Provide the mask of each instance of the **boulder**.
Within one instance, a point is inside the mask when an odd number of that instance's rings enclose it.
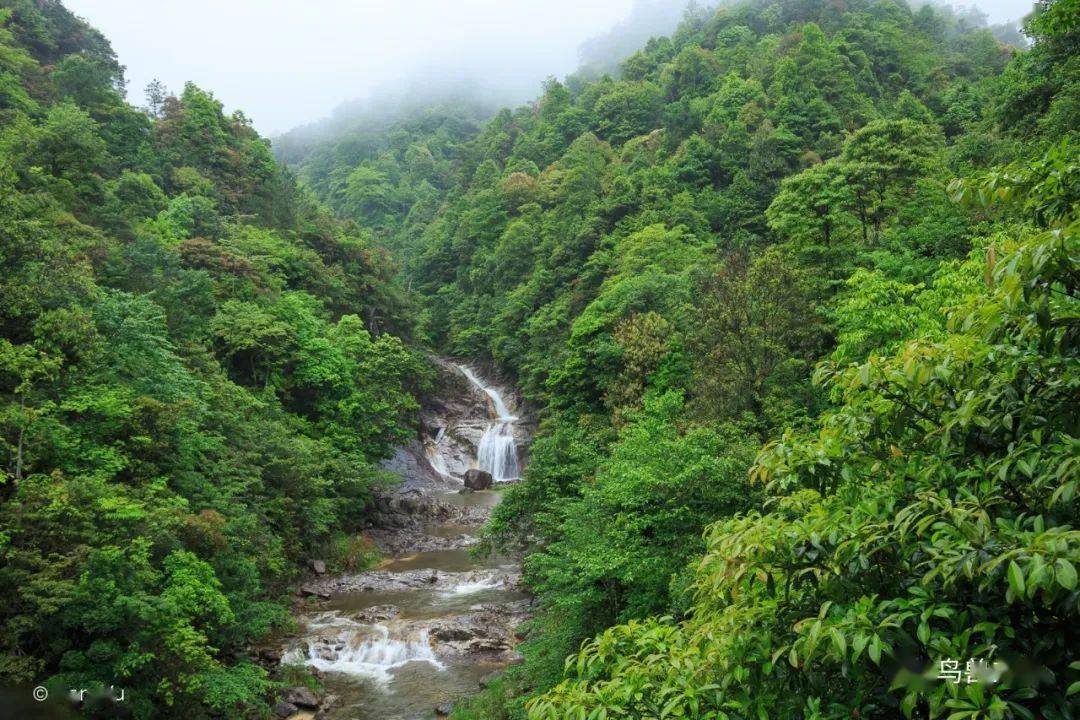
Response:
[[[317,574],[321,575],[326,573],[327,569],[325,562],[322,560],[316,559],[311,561],[311,566],[313,571]]]
[[[437,641],[444,642],[449,642],[470,640],[478,635],[478,631],[476,628],[467,626],[459,620],[447,619],[434,626],[430,632],[431,637]]]
[[[320,713],[326,713],[340,703],[340,699],[339,696],[335,694],[327,694],[321,701],[318,708]]]
[[[282,701],[275,704],[273,708],[273,713],[276,717],[283,718],[288,718],[295,714],[298,710],[297,706],[285,701]]]
[[[377,605],[357,612],[352,617],[359,622],[367,624],[373,624],[392,619],[399,614],[399,610],[396,606],[390,605]]]
[[[282,651],[278,648],[261,648],[258,652],[258,656],[260,660],[268,664],[275,665],[280,664],[282,659]]]
[[[339,653],[333,648],[326,645],[320,645],[314,651],[318,659],[329,662],[333,662],[339,660]]]
[[[331,597],[331,592],[324,588],[311,584],[305,584],[300,587],[300,591],[301,595],[317,597],[324,599],[327,599]]]
[[[309,689],[302,686],[298,686],[289,689],[285,692],[284,697],[285,702],[301,708],[316,709],[319,705],[319,698]]]
[[[491,474],[483,470],[473,468],[466,471],[464,478],[465,487],[474,490],[485,490],[491,488],[493,483],[493,478]]]
[[[453,712],[453,707],[452,703],[446,703],[439,704],[435,708],[435,713],[437,717],[447,717]]]

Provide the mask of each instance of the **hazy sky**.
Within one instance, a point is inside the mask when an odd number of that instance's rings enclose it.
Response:
[[[144,87],[155,76],[171,90],[179,91],[188,79],[213,92],[229,109],[242,108],[262,133],[271,134],[324,117],[339,104],[410,76],[484,69],[487,74],[497,73],[503,84],[536,84],[547,75],[562,76],[576,68],[577,48],[586,38],[605,30],[629,13],[633,0],[383,0],[65,0],[68,7],[105,33],[127,70],[130,100],[142,105]]]
[[[533,90],[546,75],[563,76],[577,67],[577,48],[586,39],[604,31],[629,14],[634,0],[272,0],[66,0],[66,5],[105,33],[127,70],[130,101],[142,105],[144,87],[153,78],[161,79],[170,90],[179,91],[188,79],[213,92],[231,110],[241,108],[264,134],[274,134],[328,115],[335,106],[408,78],[481,72],[499,87]],[[1030,7],[1030,0],[982,0],[978,3],[995,23],[1022,16]]]

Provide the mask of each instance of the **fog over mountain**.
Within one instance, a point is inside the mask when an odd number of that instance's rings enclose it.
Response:
[[[366,106],[365,99],[456,97],[464,85],[479,98],[502,105],[520,102],[535,96],[544,77],[563,77],[581,67],[598,71],[612,70],[616,61],[644,44],[651,36],[671,33],[687,8],[686,0],[596,0],[585,4],[569,0],[463,0],[451,3],[423,0],[408,3],[283,0],[279,2],[192,0],[183,4],[126,0],[71,0],[70,8],[106,33],[127,71],[129,99],[139,105],[146,85],[156,77],[175,93],[189,80],[213,92],[230,109],[241,108],[261,133],[274,136],[296,127]],[[1026,0],[982,0],[978,4],[993,24],[1024,16],[1032,4]]]
[[[634,0],[598,0],[584,4],[569,0],[482,0],[393,2],[332,0],[263,2],[256,0],[193,0],[184,3],[138,2],[131,0],[73,0],[71,9],[101,29],[111,40],[121,62],[127,66],[130,100],[140,103],[145,85],[156,77],[175,93],[189,80],[212,91],[230,108],[242,108],[260,132],[272,135],[329,115],[336,106],[384,88],[416,83],[432,85],[453,77],[484,76],[505,98],[518,99],[534,93],[543,76],[571,72],[577,65],[577,49],[584,40],[609,28],[630,12]]]

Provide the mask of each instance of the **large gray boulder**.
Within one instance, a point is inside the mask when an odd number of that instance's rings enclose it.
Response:
[[[274,705],[273,710],[274,715],[279,718],[288,718],[298,712],[298,707],[288,702],[282,701]]]
[[[465,487],[472,490],[485,490],[491,488],[493,483],[493,477],[489,472],[482,470],[473,468],[466,471],[464,478]]]
[[[319,698],[309,689],[302,686],[299,686],[288,689],[285,693],[283,699],[286,702],[301,708],[316,709],[319,705]]]

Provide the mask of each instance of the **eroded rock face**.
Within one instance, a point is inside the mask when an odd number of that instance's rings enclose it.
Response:
[[[331,592],[321,587],[315,582],[303,584],[300,588],[299,591],[301,595],[312,597],[317,597],[323,599],[327,599],[333,596]]]
[[[424,534],[418,535],[407,532],[381,529],[369,531],[367,535],[385,555],[394,556],[407,555],[412,553],[445,550],[464,549],[477,544],[477,537],[464,533],[450,537]]]
[[[377,496],[365,534],[379,549],[384,555],[405,555],[419,552],[465,548],[475,544],[479,529],[490,515],[490,507],[454,505],[414,488],[402,492]],[[448,525],[461,527],[464,531],[456,534],[428,532],[432,528]],[[476,528],[476,532],[468,532],[472,528]]]
[[[445,617],[432,620],[427,623],[430,640],[437,653],[446,654],[493,655],[507,657],[512,654],[517,641],[514,635],[514,627],[524,618],[524,614],[496,612],[479,612]]]

